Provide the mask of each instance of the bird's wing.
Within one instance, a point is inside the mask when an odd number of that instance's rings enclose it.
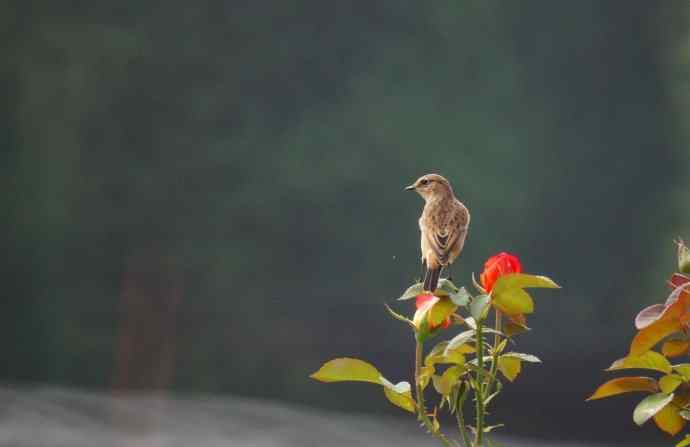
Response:
[[[434,240],[429,242],[442,264],[447,264],[451,250],[460,239],[465,237],[467,232],[469,221],[469,215],[465,207],[460,205],[451,215],[446,224],[437,230],[429,237]]]
[[[424,233],[429,247],[432,249],[438,260],[442,264],[446,264],[448,259],[450,248],[453,245],[448,242],[450,242],[458,237],[448,233],[444,233],[436,231],[431,231]]]

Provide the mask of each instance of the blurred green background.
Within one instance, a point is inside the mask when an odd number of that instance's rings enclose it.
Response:
[[[29,0],[1,3],[2,56],[0,76],[8,88],[1,109],[2,248],[0,319],[0,382],[44,383],[101,389],[164,389],[281,399],[318,407],[379,414],[399,414],[375,389],[362,384],[327,386],[306,379],[325,359],[349,354],[373,362],[391,379],[403,380],[411,375],[412,341],[405,327],[387,316],[382,303],[392,302],[419,272],[417,218],[423,202],[401,188],[430,170],[447,176],[474,216],[465,251],[452,270],[456,282],[468,284],[488,256],[503,250],[519,255],[527,271],[550,275],[565,287],[558,293],[536,292],[537,312],[530,320],[533,331],[519,340],[521,350],[538,354],[546,364],[527,368],[496,408],[512,434],[581,439],[665,438],[653,429],[636,430],[631,421],[632,397],[585,404],[583,400],[607,375],[600,371],[626,352],[637,309],[665,298],[664,278],[675,268],[673,237],[690,237],[689,108],[690,2],[441,0],[435,2],[276,0],[182,2],[41,2]]]

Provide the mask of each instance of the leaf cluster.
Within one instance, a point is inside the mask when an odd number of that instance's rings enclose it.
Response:
[[[503,389],[503,380],[514,381],[521,372],[523,363],[540,363],[539,359],[533,355],[507,350],[516,334],[529,330],[525,316],[534,311],[534,301],[525,288],[558,288],[557,284],[543,276],[515,273],[504,275],[498,279],[489,293],[475,282],[477,294],[473,295],[463,287],[458,287],[449,279],[442,279],[432,295],[422,290],[422,283],[416,283],[407,288],[398,300],[402,301],[418,299],[415,314],[408,318],[386,305],[387,310],[394,318],[407,324],[412,329],[417,346],[414,382],[417,394],[413,397],[410,382],[400,382],[395,385],[384,377],[373,365],[358,359],[338,358],[328,362],[310,377],[325,382],[350,381],[370,382],[382,386],[386,398],[395,405],[409,412],[416,413],[429,432],[447,445],[453,445],[440,431],[438,412],[445,409],[456,416],[464,445],[481,445],[482,434],[490,432],[503,424],[488,425],[484,423],[490,405]],[[454,336],[436,343],[423,356],[423,343],[453,328],[461,329]],[[465,404],[470,396],[474,404],[475,426],[465,423]],[[430,388],[438,395],[432,412],[428,414],[424,401],[424,394]],[[486,323],[492,309],[494,310],[494,328],[487,327]],[[467,431],[474,432],[475,444],[470,443]]]
[[[606,371],[613,371],[634,369],[651,371],[658,374],[654,377],[646,376],[628,376],[615,378],[602,384],[587,400],[595,400],[630,392],[641,392],[649,394],[638,403],[633,412],[633,421],[641,426],[652,418],[658,428],[672,436],[676,435],[685,428],[690,418],[690,363],[671,364],[670,359],[687,355],[690,348],[690,338],[688,334],[688,324],[690,320],[690,279],[687,275],[688,271],[688,251],[683,242],[678,241],[678,263],[680,272],[673,274],[667,283],[671,291],[664,303],[655,304],[642,309],[635,318],[635,326],[638,331],[631,342],[628,355],[615,361]],[[690,434],[676,445],[680,447],[690,445]],[[652,350],[659,345],[659,351]]]

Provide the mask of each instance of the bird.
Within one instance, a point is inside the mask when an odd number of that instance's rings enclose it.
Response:
[[[413,183],[404,190],[415,191],[426,201],[419,222],[421,236],[421,255],[422,265],[425,270],[423,281],[423,291],[432,293],[436,290],[442,270],[455,261],[463,249],[470,222],[470,214],[468,208],[456,198],[452,188],[448,180],[439,174],[432,173],[421,176]]]

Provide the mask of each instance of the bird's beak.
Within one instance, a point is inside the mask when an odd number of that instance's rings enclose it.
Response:
[[[411,191],[409,190],[414,190],[416,189],[416,185],[415,184],[411,184],[411,185],[405,187],[404,190]]]

